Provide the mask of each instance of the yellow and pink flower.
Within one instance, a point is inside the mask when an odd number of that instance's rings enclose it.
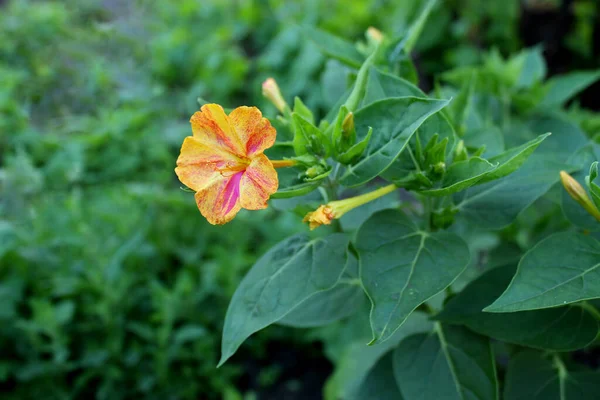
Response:
[[[256,107],[238,107],[227,115],[221,106],[216,104],[206,104],[191,117],[192,135],[184,140],[175,171],[181,182],[196,192],[195,199],[201,214],[212,224],[225,224],[234,218],[241,208],[255,210],[267,208],[267,199],[278,190],[278,177],[273,165],[263,152],[275,143],[276,131]]]

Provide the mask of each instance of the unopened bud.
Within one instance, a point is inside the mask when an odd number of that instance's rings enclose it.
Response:
[[[354,132],[355,128],[354,121],[354,117],[352,112],[349,112],[344,119],[342,125],[342,134],[345,138],[349,136]]]
[[[373,27],[369,27],[367,30],[367,37],[371,40],[376,43],[380,43],[383,39],[383,35],[381,31]]]
[[[268,78],[263,82],[262,87],[262,94],[283,114],[285,109],[289,107],[282,95],[279,87],[276,82],[273,78]]]
[[[561,181],[563,186],[569,195],[587,211],[591,215],[600,221],[600,212],[593,203],[589,197],[585,189],[570,175],[566,171],[561,171],[560,174]]]

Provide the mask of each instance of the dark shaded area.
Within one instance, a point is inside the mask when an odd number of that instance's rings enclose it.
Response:
[[[600,13],[596,12],[593,34],[593,53],[590,60],[584,60],[567,47],[565,39],[574,28],[575,22],[574,8],[575,0],[563,0],[558,8],[553,8],[543,4],[536,6],[521,5],[521,18],[519,28],[520,37],[525,47],[542,45],[545,59],[547,63],[549,76],[565,73],[581,69],[593,69],[597,67],[596,61],[600,55]],[[592,110],[600,110],[600,83],[596,82],[580,94],[581,105]]]

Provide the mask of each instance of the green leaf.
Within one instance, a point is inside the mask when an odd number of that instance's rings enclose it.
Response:
[[[449,286],[466,267],[469,262],[470,256],[467,245],[455,234],[443,232],[428,233],[421,231],[402,213],[396,210],[384,210],[373,215],[360,227],[356,235],[355,246],[359,255],[360,275],[364,288],[372,303],[370,319],[373,333],[371,344],[381,343],[390,338],[406,319],[418,306]]]
[[[312,112],[302,101],[299,97],[295,97],[294,100],[294,105],[293,112],[298,115],[302,117],[308,121],[312,124],[314,124],[314,117]]]
[[[569,351],[583,348],[594,340],[598,332],[598,323],[589,312],[580,307],[568,306],[550,309],[512,313],[490,313],[481,311],[494,301],[508,285],[516,269],[511,266],[493,268],[472,282],[456,296],[448,301],[444,308],[435,318],[442,322],[464,325],[477,333],[510,343],[536,348],[559,351]]]
[[[278,321],[300,304],[319,292],[328,290],[335,286],[347,264],[347,237],[342,234],[335,234],[330,236],[311,240],[305,235],[295,235],[279,243],[258,260],[239,285],[228,308],[224,324],[220,366],[236,351],[246,338],[261,329]]]
[[[365,96],[362,106],[366,106],[382,99],[400,97],[428,97],[418,87],[405,80],[389,74],[381,72],[375,68],[371,68]],[[412,138],[407,146],[410,149],[415,149],[417,136],[422,143],[428,143],[436,134],[440,141],[448,139],[448,144],[446,147],[446,158],[449,158],[454,148],[456,141],[456,135],[451,125],[441,112],[432,115],[418,128],[417,132]],[[390,167],[384,171],[383,177],[388,180],[396,182],[404,179],[417,170],[409,151],[403,151]]]
[[[372,135],[373,130],[370,128],[365,138],[352,146],[345,152],[337,157],[338,161],[343,164],[349,164],[356,159],[362,155],[367,147]]]
[[[315,126],[303,117],[294,112],[292,116],[294,127],[294,134],[293,145],[295,154],[299,156],[307,153],[314,154],[328,155],[330,151],[330,146],[327,139],[320,129]]]
[[[336,286],[328,290],[320,292],[311,297],[299,305],[278,322],[280,324],[299,328],[316,327],[326,325],[349,316],[357,311],[365,300],[365,296],[359,281],[357,277],[347,272],[350,270],[357,271],[358,267],[358,262],[355,257],[350,256],[348,260],[348,265],[344,274]]]
[[[453,163],[448,169],[445,174],[440,188],[424,190],[419,193],[429,196],[446,196],[464,190],[477,183],[488,175],[490,171],[494,171],[497,167],[486,160],[478,157],[473,157],[468,160],[461,161]]]
[[[355,163],[349,166],[339,181],[343,186],[357,186],[365,183],[376,177],[391,165],[405,147],[415,131],[426,119],[440,110],[448,104],[448,100],[435,100],[410,97],[393,98],[377,101],[357,111],[355,115],[355,124],[357,133],[365,135],[372,126],[373,134],[365,152]]]
[[[492,164],[499,164],[497,168],[485,175],[479,183],[484,183],[499,179],[511,174],[521,167],[544,140],[548,138],[552,133],[546,133],[518,147],[510,149],[501,154],[500,154],[489,159]]]
[[[533,118],[528,125],[532,131],[539,131],[552,132],[529,158],[520,169],[509,176],[490,182],[472,187],[459,194],[455,195],[455,203],[459,210],[457,218],[465,219],[468,224],[489,229],[499,229],[513,222],[519,213],[548,191],[559,179],[559,171],[572,169],[567,161],[570,156],[587,143],[587,139],[584,133],[575,125],[565,121],[551,117]],[[530,132],[526,132],[525,138],[529,139]],[[516,131],[513,137],[519,137]]]
[[[331,400],[352,398],[361,399],[356,395],[361,391],[361,386],[374,367],[382,358],[387,353],[398,345],[402,339],[419,332],[427,332],[431,330],[433,325],[428,319],[427,315],[419,312],[413,312],[406,321],[387,342],[374,346],[366,346],[367,338],[351,343],[349,347],[345,350],[337,363],[336,369],[334,373],[328,381],[325,388],[325,400]]]
[[[553,307],[588,299],[600,298],[600,242],[589,236],[572,232],[555,234],[540,242],[527,253],[522,259],[515,275],[505,292],[491,305],[484,310],[491,312],[512,312]]]
[[[545,78],[547,71],[546,64],[543,55],[543,50],[541,46],[537,46],[533,48],[523,50],[519,55],[523,60],[523,64],[520,75],[516,84],[516,88],[530,88],[536,84],[541,83]]]
[[[408,400],[419,399],[434,399],[461,400],[465,399],[494,400],[498,398],[498,384],[496,376],[495,362],[489,339],[471,332],[467,328],[437,324],[435,333],[413,335],[403,340],[394,352],[393,364],[395,377],[404,399]]]
[[[483,154],[487,157],[492,157],[504,152],[505,148],[503,133],[499,128],[492,126],[490,127],[486,127],[475,129],[468,129],[463,137],[464,142],[468,149],[473,151],[485,145],[485,151]]]
[[[401,393],[396,383],[393,373],[393,357],[391,352],[383,357],[368,374],[365,379],[361,382],[356,394],[343,398],[346,400],[380,400],[384,399],[403,400]]]
[[[557,355],[550,355],[531,350],[525,350],[512,357],[508,365],[504,395],[504,400],[596,400],[600,391],[600,373],[596,371],[567,371]]]
[[[559,107],[583,90],[595,82],[600,78],[600,71],[580,71],[554,77],[548,80],[545,86],[547,87],[547,92],[539,106],[547,108],[554,107]]]
[[[311,41],[312,40],[323,53],[328,56],[338,60],[345,64],[355,68],[358,68],[363,64],[364,58],[353,44],[341,38],[319,29],[307,26],[302,29]]]

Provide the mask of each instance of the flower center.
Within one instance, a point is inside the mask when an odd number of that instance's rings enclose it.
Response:
[[[250,164],[251,160],[244,158],[239,158],[239,161],[236,162],[232,161],[228,161],[221,165],[217,166],[216,170],[224,177],[230,177],[240,172],[244,172]]]

